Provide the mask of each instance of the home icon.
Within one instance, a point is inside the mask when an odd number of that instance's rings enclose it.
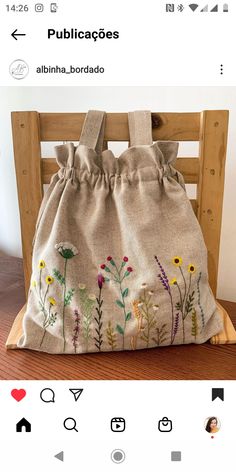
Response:
[[[27,432],[31,432],[31,424],[24,418],[22,418],[16,425],[16,432],[20,432],[24,431]]]

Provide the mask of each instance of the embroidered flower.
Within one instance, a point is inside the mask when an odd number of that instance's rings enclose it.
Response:
[[[170,285],[176,285],[177,283],[177,279],[176,278],[172,278],[172,280],[170,280]]]
[[[193,264],[189,264],[188,267],[188,272],[191,273],[195,273],[196,269],[194,265]]]
[[[101,270],[102,269],[105,269],[107,267],[105,266],[107,265],[104,264],[100,265]]]
[[[128,257],[124,256],[123,259],[124,262],[128,262]]]
[[[107,259],[107,261],[111,261],[112,260],[112,256],[108,256]]]
[[[48,300],[50,304],[50,305],[54,306],[56,303],[56,302],[55,298],[51,297],[49,297]]]
[[[148,293],[151,297],[154,293],[154,291],[150,290],[149,292],[148,290]]]
[[[153,306],[153,310],[156,311],[159,309],[159,305],[155,304]]]
[[[55,249],[57,249],[61,256],[66,259],[70,259],[79,253],[76,247],[70,243],[68,242],[62,242],[55,245]]]
[[[172,259],[172,263],[176,266],[178,267],[182,265],[182,258],[178,256],[176,256]]]
[[[35,280],[33,280],[31,285],[32,285],[33,288],[36,287],[37,284]]]
[[[86,286],[85,284],[81,283],[79,285],[79,289],[81,290],[85,290]]]
[[[143,302],[138,302],[137,306],[140,308],[143,306]]]
[[[133,268],[132,267],[128,267],[127,270],[128,272],[132,272],[133,270]]]
[[[39,263],[38,267],[39,265],[39,269],[41,269],[45,268],[46,265],[44,260],[40,260]]]
[[[99,289],[102,289],[103,285],[103,284],[105,281],[105,279],[101,273],[99,273],[97,277],[97,280]]]
[[[51,276],[47,276],[46,279],[46,283],[49,285],[53,283],[54,282],[54,278]]]
[[[146,289],[148,285],[146,283],[142,283],[141,287],[142,289]]]
[[[88,299],[92,301],[96,301],[96,296],[93,294],[89,294]]]

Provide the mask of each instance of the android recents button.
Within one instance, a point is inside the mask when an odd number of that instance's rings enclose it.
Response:
[[[125,459],[125,455],[124,451],[119,449],[114,449],[116,450],[113,450],[111,454],[111,458],[113,462],[118,464],[123,462]]]
[[[171,461],[181,461],[181,451],[171,451]]]

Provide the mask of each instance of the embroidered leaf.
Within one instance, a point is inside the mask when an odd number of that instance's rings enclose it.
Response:
[[[122,293],[123,298],[127,297],[128,295],[128,288],[126,288]]]
[[[140,338],[144,341],[147,342],[148,340],[148,338],[144,332]]]
[[[116,303],[119,307],[124,308],[124,304],[119,300],[116,300]]]
[[[116,326],[116,330],[117,330],[119,334],[124,335],[124,330],[121,326],[117,324]]]
[[[126,315],[126,319],[125,317],[126,321],[129,321],[131,318],[131,312],[128,312]]]
[[[192,332],[191,330],[192,336],[196,337],[195,338],[195,340],[198,333],[198,331],[197,314],[195,308],[193,308],[192,313]]]
[[[65,283],[65,279],[61,273],[59,272],[60,271],[54,268],[53,270],[53,274],[56,280],[62,285],[66,284]]]
[[[64,302],[65,306],[71,305],[69,304],[71,303],[74,293],[75,293],[75,289],[70,289],[65,296]]]
[[[185,319],[187,315],[191,312],[193,308],[194,298],[194,293],[195,293],[193,290],[192,294],[190,294],[186,303],[186,308]]]
[[[113,351],[116,347],[116,335],[113,328],[111,324],[111,320],[110,322],[109,320],[108,325],[106,332],[108,341],[108,343]]]

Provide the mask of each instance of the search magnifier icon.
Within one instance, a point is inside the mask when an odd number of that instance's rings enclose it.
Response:
[[[69,417],[65,419],[63,424],[65,429],[70,430],[75,430],[77,433],[78,431],[76,427],[76,420],[73,418]]]

